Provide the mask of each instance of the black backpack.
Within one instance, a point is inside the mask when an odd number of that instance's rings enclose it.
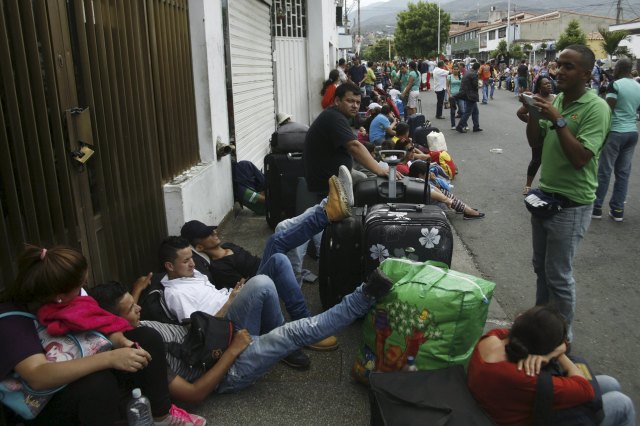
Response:
[[[202,367],[206,369],[210,368],[218,361],[233,339],[233,324],[231,321],[202,312],[197,311],[190,314],[190,320],[183,323],[183,325],[190,324],[189,329],[182,343],[173,342],[168,344],[168,352],[183,361],[190,367]]]
[[[178,318],[169,310],[164,297],[164,288],[160,281],[166,274],[165,272],[154,273],[151,284],[140,294],[138,304],[141,308],[141,319],[144,320],[155,321],[172,324],[180,324]]]
[[[592,384],[595,394],[594,399],[583,404],[573,407],[561,410],[553,410],[553,387],[552,376],[561,376],[565,375],[560,366],[555,360],[551,362],[541,369],[540,373],[537,380],[535,401],[534,406],[534,426],[569,426],[578,425],[585,426],[598,425],[604,417],[602,401],[602,394],[600,388],[590,367],[585,360],[579,357],[570,356],[570,358],[582,371],[586,379]]]

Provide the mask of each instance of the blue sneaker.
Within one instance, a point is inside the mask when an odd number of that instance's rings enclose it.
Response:
[[[623,220],[624,211],[621,209],[614,209],[609,211],[609,215],[614,221],[618,222],[622,222]]]
[[[601,219],[602,217],[602,208],[600,207],[595,207],[594,205],[592,213],[592,218],[595,219]]]

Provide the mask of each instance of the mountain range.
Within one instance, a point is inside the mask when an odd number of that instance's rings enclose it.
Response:
[[[537,14],[548,13],[559,9],[564,10],[573,10],[592,15],[616,17],[616,0],[606,0],[604,3],[598,0],[537,0],[529,3],[511,1],[511,13],[525,11]],[[408,8],[409,0],[394,0],[387,2],[380,2],[362,7],[360,11],[361,21],[361,33],[365,34],[369,32],[381,31],[387,33],[393,33],[396,23],[396,17],[398,13]],[[507,11],[508,1],[476,0],[444,0],[440,2],[441,9],[450,14],[452,20],[487,20],[492,6],[498,11]],[[623,1],[623,21],[630,20],[640,15],[640,4],[636,1]],[[357,25],[357,8],[353,7],[349,14],[349,20],[354,30]]]

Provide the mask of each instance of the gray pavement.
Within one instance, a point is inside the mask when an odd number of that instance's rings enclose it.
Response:
[[[338,336],[340,348],[333,352],[317,352],[305,350],[312,360],[311,370],[301,372],[279,364],[253,386],[234,395],[212,395],[202,404],[193,408],[193,412],[205,416],[210,423],[228,425],[369,425],[369,406],[367,389],[350,378],[350,370],[361,341],[361,319],[342,331]],[[261,254],[266,240],[272,233],[263,217],[257,217],[245,208],[236,215],[230,214],[218,230],[223,240],[236,243],[256,254]],[[452,263],[453,269],[478,276],[482,276],[476,265],[476,261],[455,233],[454,250]],[[321,313],[318,285],[304,283],[302,289],[312,313]],[[504,325],[508,318],[495,300],[491,303],[487,328]],[[305,266],[317,274],[317,262],[307,257]],[[454,226],[463,219],[455,214],[449,217]]]

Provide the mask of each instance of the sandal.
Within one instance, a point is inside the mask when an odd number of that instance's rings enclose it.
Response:
[[[528,186],[524,186],[523,189],[522,194],[523,196],[527,196],[531,188]]]

